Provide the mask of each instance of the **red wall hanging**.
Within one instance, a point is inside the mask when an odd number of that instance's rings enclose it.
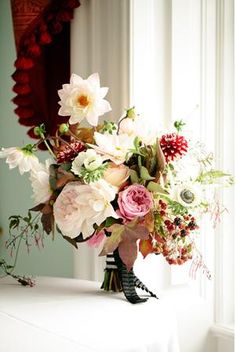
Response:
[[[17,105],[15,112],[19,119],[19,123],[25,126],[29,126],[28,135],[34,138],[38,138],[34,133],[34,127],[42,123],[45,124],[46,132],[52,136],[55,132],[58,125],[68,120],[67,116],[64,118],[58,115],[58,99],[57,90],[60,89],[63,83],[68,81],[70,77],[70,21],[73,17],[73,10],[81,5],[79,0],[11,0],[11,4],[13,20],[17,57],[15,63],[15,71],[12,76],[15,82],[13,90],[16,94],[12,101]]]

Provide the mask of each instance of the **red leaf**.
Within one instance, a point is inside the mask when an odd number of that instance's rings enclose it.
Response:
[[[122,241],[120,244],[118,249],[120,257],[125,265],[126,265],[128,271],[130,271],[132,268],[137,257],[137,246],[136,241]]]
[[[139,250],[142,254],[144,258],[145,258],[148,254],[153,253],[153,248],[151,239],[149,238],[150,239],[142,240],[140,241],[139,246]]]
[[[132,268],[137,257],[138,248],[137,247],[137,240],[139,239],[144,240],[148,238],[149,234],[149,232],[147,228],[141,225],[134,225],[134,227],[127,227],[131,225],[130,224],[126,226],[125,225],[125,229],[122,235],[122,240],[118,248],[120,256],[123,262],[126,266],[129,272]]]
[[[41,218],[41,223],[42,221],[43,228],[47,234],[50,234],[52,232],[53,228],[53,215],[51,214],[43,214]]]

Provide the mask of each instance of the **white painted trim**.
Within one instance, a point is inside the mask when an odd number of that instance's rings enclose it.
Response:
[[[234,0],[216,0],[216,121],[215,128],[217,167],[223,169],[233,172],[234,157],[233,159],[234,148],[232,148],[234,141],[232,130],[234,112],[233,95],[234,86],[233,77],[233,48],[234,44],[233,39],[233,12]],[[234,224],[233,219],[227,219],[227,213],[224,218],[217,228],[215,235],[215,322],[221,324],[232,323],[233,301],[234,297],[232,293],[234,289],[233,280],[233,274],[230,278],[226,278],[233,269],[233,250],[232,244],[234,241]],[[225,195],[226,191],[220,195],[220,199],[223,203],[227,202],[231,212],[233,213],[234,201]]]
[[[201,59],[200,64],[200,102],[199,106],[200,128],[200,133],[201,139],[204,143],[209,151],[214,151],[215,147],[215,134],[214,130],[215,120],[215,69],[216,65],[215,52],[216,44],[215,35],[216,10],[215,5],[215,0],[201,0],[200,9],[201,13],[200,20],[200,29],[201,33],[200,50]],[[214,248],[214,232],[211,221],[207,218],[202,221],[201,230],[200,250],[206,264],[209,267],[210,271],[214,270],[214,250],[209,251],[209,248]],[[213,291],[212,288],[212,282],[208,283],[205,276],[200,276],[200,295],[205,298],[212,298]]]

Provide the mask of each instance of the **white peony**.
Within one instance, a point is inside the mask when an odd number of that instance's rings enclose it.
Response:
[[[61,100],[59,103],[62,106],[59,110],[59,115],[64,116],[70,116],[69,123],[71,124],[75,124],[82,121],[83,119],[87,119],[88,123],[93,126],[97,126],[98,122],[98,117],[111,110],[109,102],[103,99],[106,95],[109,89],[105,87],[100,88],[100,82],[98,73],[93,73],[95,74],[90,75],[87,80],[84,80],[79,76],[75,74],[72,74],[70,80],[70,84],[64,84],[62,89],[57,92]]]
[[[49,200],[52,194],[52,191],[50,187],[49,180],[49,170],[50,164],[53,162],[49,159],[47,159],[45,163],[45,165],[41,163],[38,164],[37,168],[32,171],[31,170],[30,177],[31,184],[33,191],[33,197],[35,201],[36,204],[44,203]]]
[[[84,185],[79,182],[71,182],[67,184],[57,198],[54,204],[54,216],[56,223],[63,234],[71,238],[76,238],[81,232],[84,238],[86,238],[94,233],[94,225],[97,224],[98,226],[108,217],[118,218],[110,202],[114,199],[118,188],[113,187],[103,180],[100,180],[94,183]]]
[[[14,169],[12,168],[18,167],[21,175],[25,173],[36,169],[39,163],[38,159],[31,151],[26,148],[11,147],[9,148],[2,148],[0,152],[0,158],[6,158],[6,162],[9,166],[9,169]]]
[[[134,138],[129,136],[128,134],[120,134],[118,135],[104,134],[96,132],[94,134],[94,138],[97,145],[94,145],[90,144],[90,146],[96,150],[99,153],[106,159],[108,159],[112,161],[116,164],[118,165],[123,163],[126,159],[127,155],[129,152],[129,150],[133,148],[133,144]]]
[[[87,150],[79,153],[79,154],[74,160],[72,163],[71,171],[76,175],[78,175],[80,176],[82,166],[83,166],[89,171],[93,171],[100,167],[101,166],[103,162],[103,158],[99,155],[98,155],[94,149],[89,149]]]

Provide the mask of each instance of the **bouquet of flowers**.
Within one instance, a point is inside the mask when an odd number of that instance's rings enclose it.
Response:
[[[35,204],[26,217],[14,215],[10,217],[10,236],[6,246],[12,250],[16,249],[19,240],[24,240],[27,246],[33,239],[37,245],[43,240],[44,233],[55,235],[55,229],[76,248],[80,242],[86,242],[91,246],[101,245],[101,255],[107,255],[107,268],[103,285],[104,289],[123,289],[132,282],[150,292],[136,277],[132,270],[139,250],[145,258],[149,253],[162,254],[169,264],[182,264],[193,258],[196,249],[195,237],[199,230],[199,220],[203,214],[209,212],[218,218],[219,206],[214,197],[215,189],[220,185],[228,185],[233,182],[230,175],[214,168],[212,154],[206,152],[201,142],[194,143],[181,133],[185,123],[177,120],[172,129],[166,133],[156,133],[143,118],[137,115],[134,108],[127,109],[117,123],[106,121],[99,123],[99,117],[111,110],[109,102],[105,100],[108,88],[100,87],[99,74],[93,74],[86,80],[73,73],[69,84],[65,84],[58,92],[60,99],[59,115],[68,117],[68,123],[61,124],[54,136],[48,136],[43,125],[35,127],[35,133],[39,138],[39,142],[21,147],[3,148],[0,153],[0,157],[6,159],[10,169],[18,167],[20,174],[28,173],[32,187]],[[43,142],[46,146],[54,159],[41,163],[35,153],[37,149]],[[9,276],[15,267],[8,266],[3,259],[0,264]],[[91,127],[81,127],[82,120],[86,120]],[[140,301],[132,290],[132,301]],[[113,253],[115,257],[115,265],[109,262]],[[27,284],[27,278],[20,278],[20,280]],[[117,265],[119,274],[113,274]]]

